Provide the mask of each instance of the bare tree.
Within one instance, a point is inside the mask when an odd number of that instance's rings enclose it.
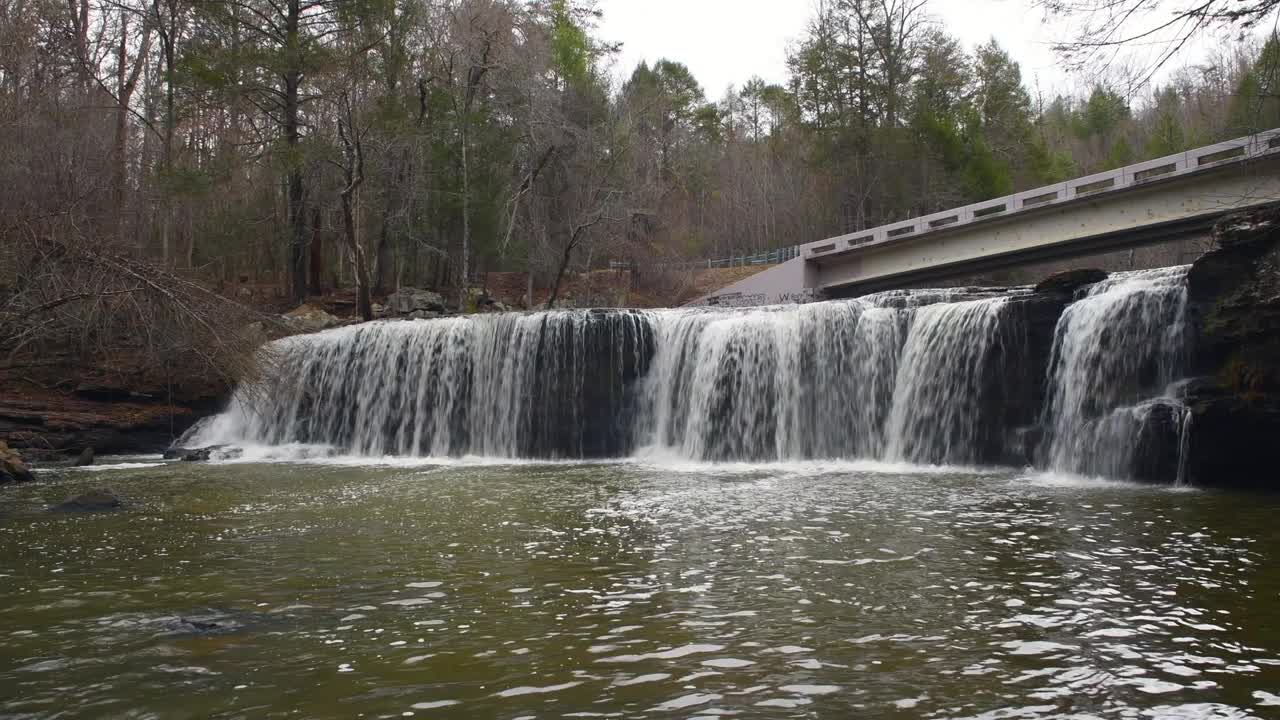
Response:
[[[1038,4],[1050,15],[1065,18],[1073,27],[1070,38],[1056,45],[1056,49],[1073,68],[1098,70],[1111,66],[1128,50],[1140,49],[1144,56],[1138,63],[1133,83],[1133,89],[1144,86],[1192,40],[1212,30],[1247,31],[1274,21],[1280,0],[1039,0]]]
[[[340,193],[343,220],[344,236],[353,267],[357,298],[357,311],[363,320],[368,321],[373,319],[368,263],[364,247],[358,237],[354,197],[364,180],[364,154],[362,142],[363,130],[356,125],[349,96],[343,93],[340,103],[344,117],[339,120],[337,126],[338,135],[343,147],[343,162],[342,167],[345,183]]]

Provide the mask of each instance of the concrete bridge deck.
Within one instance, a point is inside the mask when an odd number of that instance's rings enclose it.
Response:
[[[901,222],[805,244],[794,259],[690,303],[739,306],[803,302],[827,296],[851,296],[948,279],[1047,260],[1070,259],[1110,250],[1142,246],[1204,235],[1216,220],[1228,213],[1280,199],[1280,128],[1270,131]]]

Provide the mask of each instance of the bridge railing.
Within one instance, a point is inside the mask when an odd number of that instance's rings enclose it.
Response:
[[[1096,196],[1227,165],[1239,163],[1262,156],[1280,154],[1280,128],[1130,165],[1120,168],[932,214],[805,244],[802,251],[803,257],[817,260],[827,256],[835,256],[866,246],[915,238],[930,233],[1088,197]]]
[[[628,261],[611,261],[608,266],[612,270],[630,270],[642,267],[649,269],[685,271],[716,268],[743,267],[779,264],[800,256],[801,245],[795,245],[756,253],[715,259],[675,262],[664,262],[640,264]]]
[[[1020,213],[1082,198],[1091,197],[1245,161],[1267,155],[1280,154],[1280,127],[1260,133],[1133,164],[1120,168],[983,201],[965,206],[812,242],[751,254],[714,259],[644,264],[644,268],[686,271],[690,270],[779,264],[797,257],[816,260],[849,252],[863,247],[900,240],[914,239],[930,233]],[[633,270],[640,265],[626,261],[610,261],[609,268],[613,270]]]

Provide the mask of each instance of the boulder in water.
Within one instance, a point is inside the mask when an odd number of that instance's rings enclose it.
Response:
[[[10,448],[4,441],[0,441],[0,484],[11,482],[29,482],[34,480],[34,476],[24,462],[22,457],[17,451]]]
[[[75,461],[73,466],[80,467],[84,467],[93,465],[95,461],[95,456],[94,449],[90,446],[83,449]]]
[[[106,488],[101,488],[70,498],[52,509],[57,512],[93,512],[119,509],[123,504],[119,497],[111,490]]]
[[[217,614],[213,614],[205,616],[180,616],[168,621],[160,635],[167,637],[203,637],[224,635],[237,633],[244,629],[244,624],[227,615]]]
[[[1077,290],[1082,287],[1100,282],[1108,278],[1108,273],[1099,269],[1071,269],[1056,273],[1043,280],[1034,287],[1035,291],[1039,293],[1056,293],[1073,294]]]

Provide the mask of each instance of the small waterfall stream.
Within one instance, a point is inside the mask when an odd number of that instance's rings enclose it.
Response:
[[[1130,474],[1133,460],[1161,424],[1182,436],[1186,411],[1173,388],[1187,362],[1186,277],[1188,267],[1176,267],[1118,274],[1085,289],[1082,297],[1065,309],[1058,323],[1050,363],[1049,393],[1043,416],[1047,439],[1043,463],[1054,470],[1121,478]]]
[[[267,382],[240,388],[227,412],[197,427],[184,442],[195,444],[319,445],[355,455],[599,458],[651,453],[702,461],[763,461],[852,458],[935,464],[1034,463],[1055,470],[1126,478],[1160,423],[1187,424],[1169,390],[1185,359],[1185,267],[1118,275],[1085,289],[1058,317],[1050,357],[1032,358],[1020,303],[1033,296],[1029,289],[893,291],[846,301],[744,309],[703,308],[659,311],[567,311],[414,321],[377,322],[279,341],[273,347],[280,366]],[[1009,439],[1038,417],[1045,436],[1032,457],[1022,459]],[[1035,407],[1025,419],[1009,409]]]

